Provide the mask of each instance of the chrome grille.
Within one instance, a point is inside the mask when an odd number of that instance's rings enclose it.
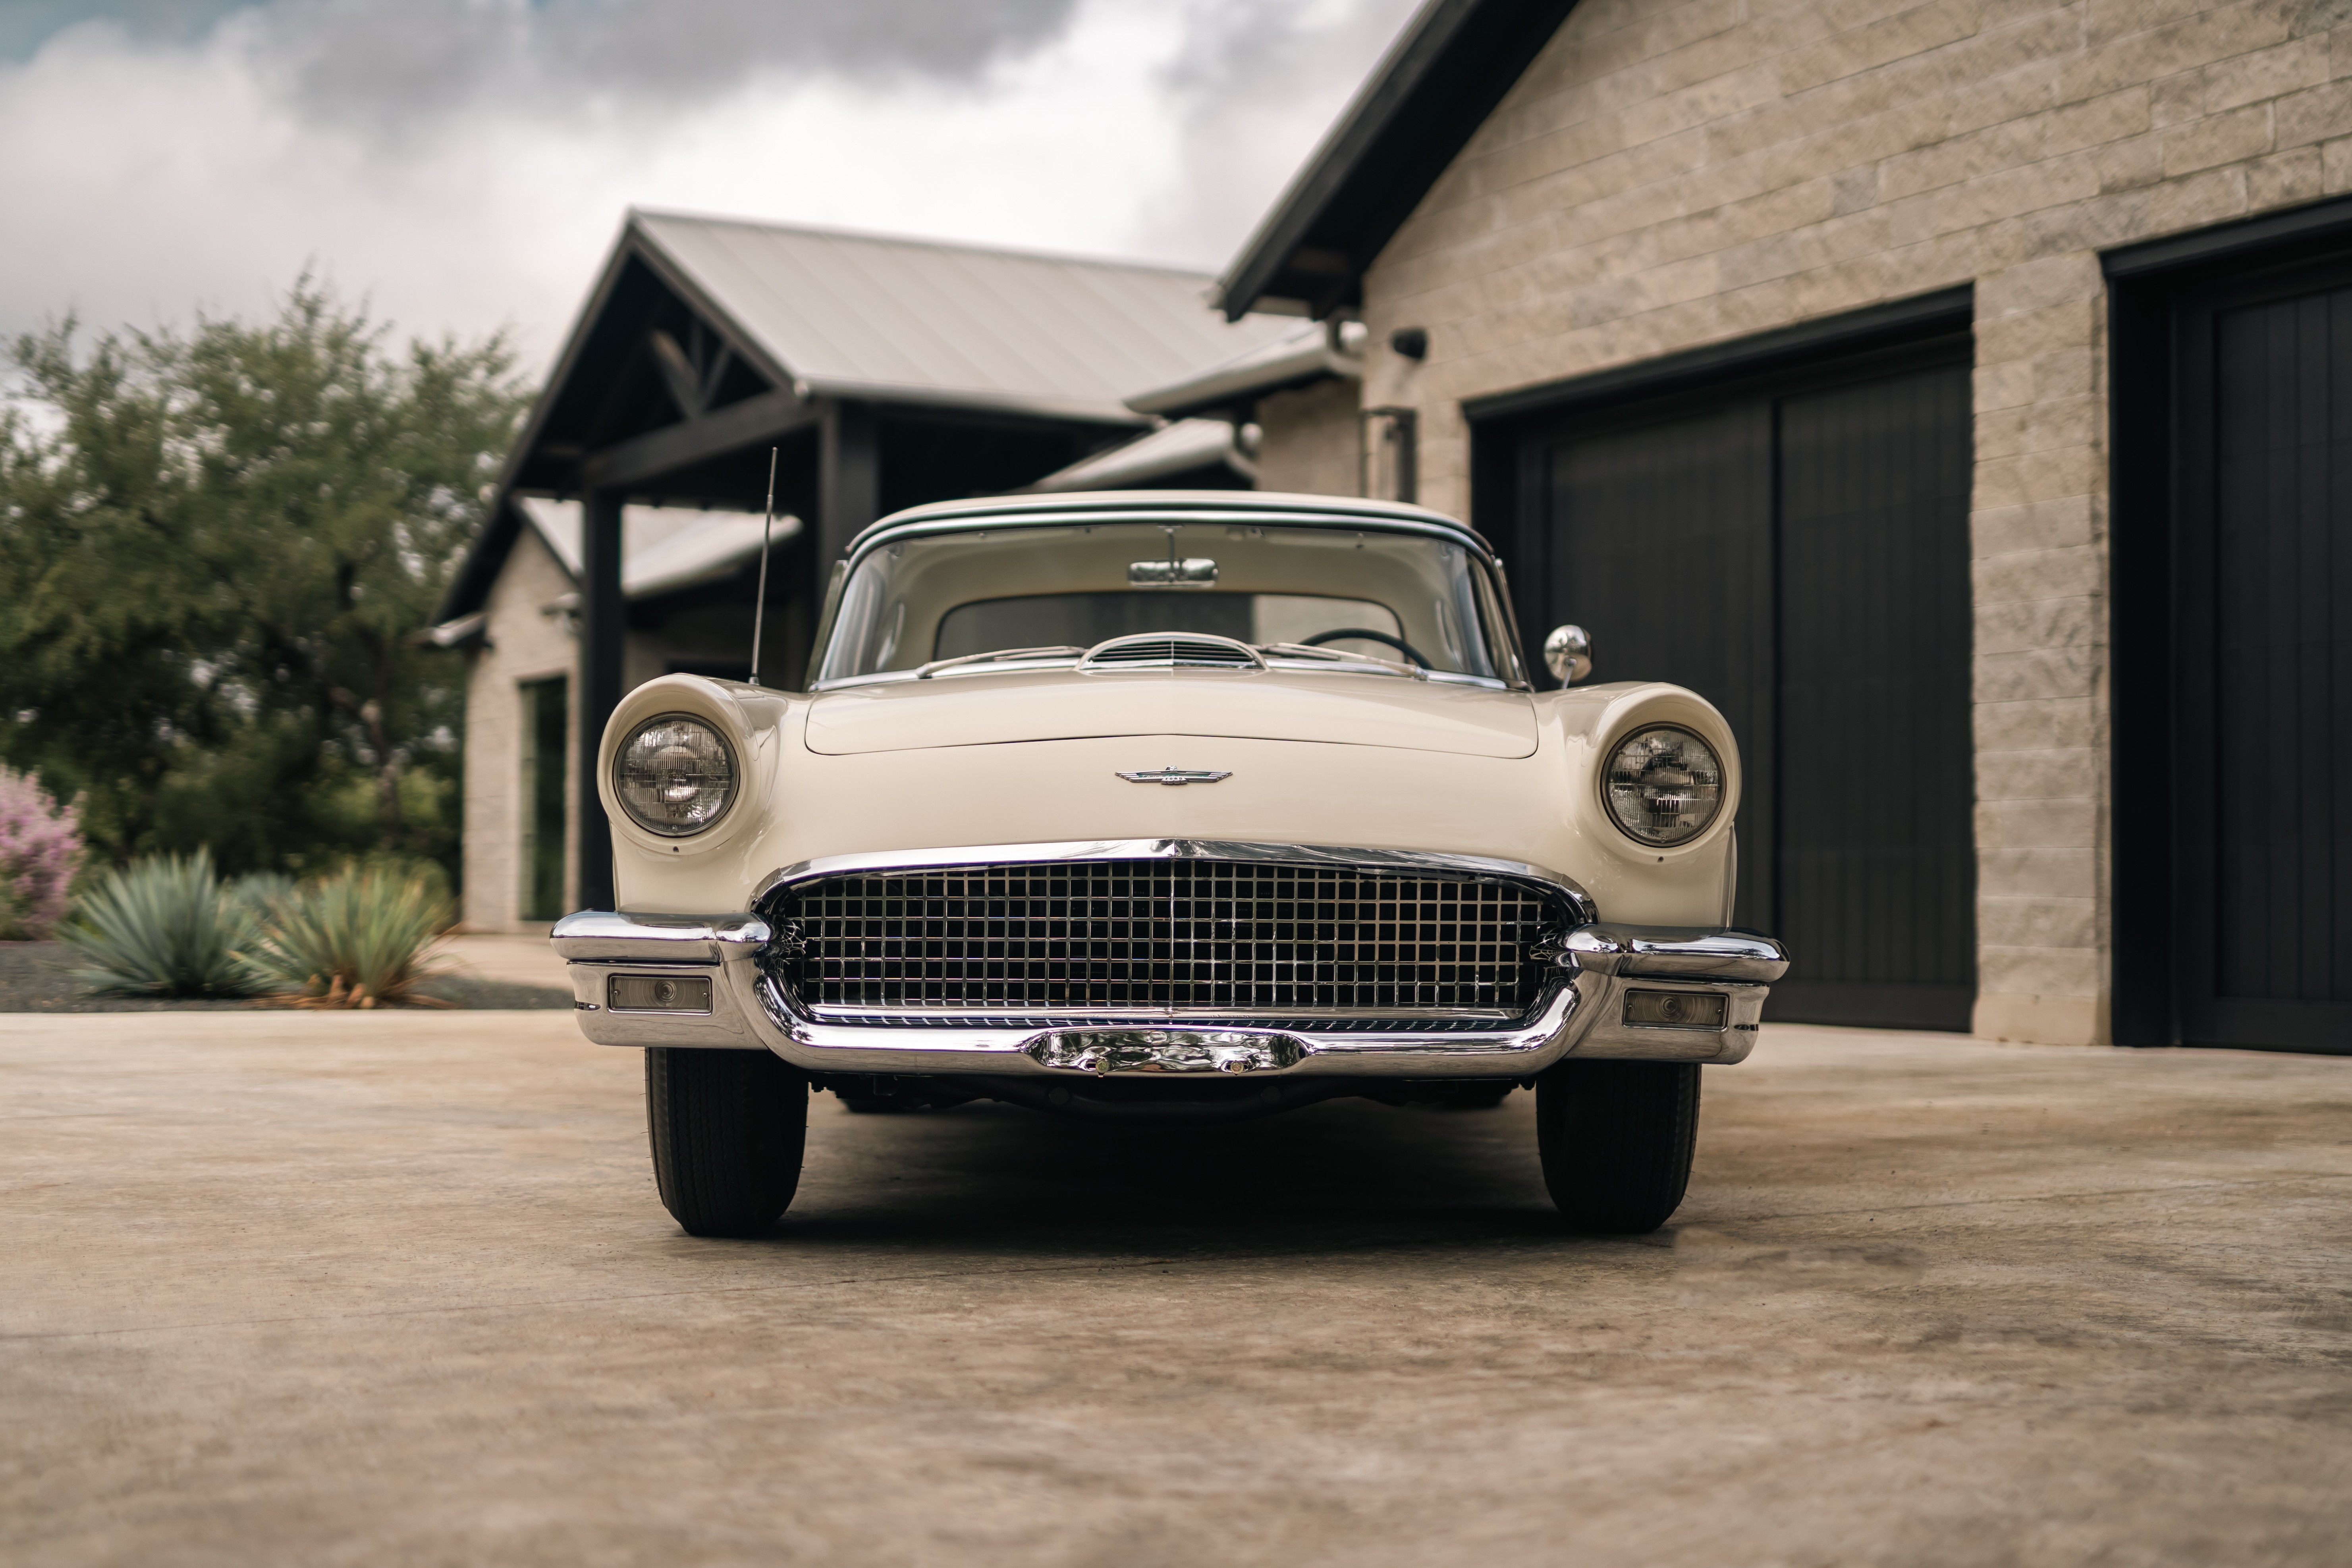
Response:
[[[1151,859],[998,865],[831,877],[785,889],[766,911],[780,933],[769,967],[812,1009],[876,1010],[910,1016],[936,1011],[1056,1014],[1132,1010],[1402,1017],[1471,1011],[1499,1017],[1520,1015],[1535,1002],[1539,974],[1526,956],[1548,914],[1540,892],[1501,879],[1411,877],[1318,866]]]

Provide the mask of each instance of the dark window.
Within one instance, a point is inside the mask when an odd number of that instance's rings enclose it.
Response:
[[[969,603],[950,611],[940,618],[933,658],[943,658],[1008,648],[1057,646],[1089,647],[1116,637],[1161,631],[1206,633],[1247,641],[1252,634],[1250,596],[1236,594],[1146,592],[1123,593],[1113,591],[1009,597]]]
[[[1204,633],[1256,644],[1295,642],[1340,630],[1366,627],[1395,636],[1402,625],[1393,611],[1368,601],[1317,595],[1112,591],[1020,596],[978,601],[958,606],[941,616],[934,658],[945,658],[1007,648],[1060,646],[1088,647],[1118,637],[1160,632]],[[1329,645],[1341,651],[1394,658],[1395,648],[1367,639],[1338,639]]]
[[[567,828],[566,799],[569,716],[568,679],[558,677],[520,685],[521,752],[520,791],[522,823],[521,919],[551,921],[563,915]]]

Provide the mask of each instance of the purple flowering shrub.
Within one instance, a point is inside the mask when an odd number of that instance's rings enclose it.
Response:
[[[79,827],[79,803],[58,804],[30,773],[21,773],[0,764],[0,939],[45,940],[67,913],[70,885],[81,864],[86,848]]]

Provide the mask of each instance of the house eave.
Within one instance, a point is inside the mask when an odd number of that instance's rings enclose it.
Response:
[[[1272,345],[1198,372],[1185,379],[1129,398],[1127,406],[1137,413],[1172,420],[1197,417],[1248,418],[1257,400],[1278,392],[1334,378],[1361,380],[1361,355],[1346,351],[1354,341],[1342,338],[1342,347],[1332,346],[1337,329],[1305,333],[1295,343]]]
[[[1212,299],[1230,321],[1254,310],[1296,307],[1320,320],[1361,305],[1361,275],[1566,19],[1577,0],[1428,0],[1405,28],[1228,268]]]

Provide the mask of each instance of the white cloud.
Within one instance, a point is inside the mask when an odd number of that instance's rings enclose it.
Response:
[[[510,322],[534,363],[551,353],[628,205],[670,207],[1219,266],[1312,144],[1405,16],[1407,0],[1085,0],[1065,21],[1058,0],[1003,0],[998,34],[909,40],[838,22],[860,6],[801,5],[796,33],[761,56],[730,0],[709,0],[698,16],[730,68],[693,73],[677,39],[633,76],[624,34],[599,38],[583,19],[626,13],[626,5],[557,6],[571,33],[534,44],[504,0],[436,0],[436,8],[501,23],[506,74],[478,69],[422,86],[437,54],[411,48],[372,76],[367,51],[415,10],[356,0],[283,0],[159,36],[96,19],[55,33],[0,76],[0,202],[13,242],[0,247],[0,331],[18,331],[70,309],[94,325],[185,321],[195,310],[252,314],[309,263],[407,331],[477,332]],[[868,0],[862,8],[903,29],[934,0]]]

